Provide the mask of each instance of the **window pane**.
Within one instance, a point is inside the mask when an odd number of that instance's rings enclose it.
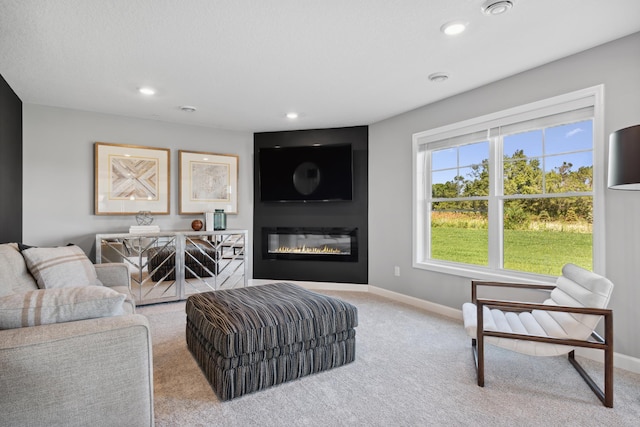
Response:
[[[461,188],[462,194],[460,195],[469,197],[476,196],[487,196],[489,193],[489,181],[488,162],[485,160],[482,164],[464,168],[460,170],[461,176],[464,178],[463,187]]]
[[[545,198],[510,200],[504,202],[504,268],[508,269],[548,275],[560,275],[562,266],[570,262],[587,269],[592,269],[592,197],[572,197],[570,198]]]
[[[487,201],[483,200],[477,201],[453,202],[443,202],[433,203],[431,215],[431,258],[441,260],[488,266],[488,236]]]
[[[459,196],[461,188],[461,179],[457,175],[457,168],[452,170],[447,170],[432,173],[432,197],[437,198],[451,198]]]
[[[593,178],[592,151],[579,153],[558,155],[549,157],[545,159],[545,166],[546,172],[545,177],[546,193],[572,192],[573,191],[577,192],[592,191]]]
[[[432,173],[432,184],[443,184],[449,181],[454,181],[458,173],[457,169],[451,169],[447,170],[439,171]]]
[[[447,198],[465,196],[483,196],[488,195],[488,167],[489,145],[488,140],[447,149],[432,151],[432,197]]]
[[[468,166],[473,165],[480,164],[488,159],[489,155],[489,145],[488,141],[484,141],[478,143],[470,144],[459,147],[459,166]]]
[[[503,147],[503,155],[511,157],[520,150],[525,157],[540,157],[543,153],[542,146],[542,130],[536,130],[532,131],[504,136]]]
[[[541,161],[539,158],[526,158],[522,151],[518,151],[508,159],[506,155],[503,165],[503,169],[504,187],[503,191],[505,195],[526,194],[541,194],[543,191]]]
[[[432,152],[432,170],[438,170],[457,167],[457,148],[450,148],[446,149],[437,150]]]
[[[545,160],[545,170],[548,172],[554,169],[561,169],[564,163],[567,163],[571,170],[576,171],[582,167],[591,167],[593,163],[593,155],[592,151],[583,152],[548,156]]]
[[[565,152],[581,150],[592,150],[593,146],[593,140],[592,121],[589,120],[580,122],[547,128],[545,131],[545,150],[546,154],[555,154]]]
[[[465,182],[472,181],[474,180],[474,169],[471,168],[473,167],[464,167],[460,169],[459,173]]]

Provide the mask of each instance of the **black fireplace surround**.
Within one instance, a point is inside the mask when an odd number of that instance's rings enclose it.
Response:
[[[344,128],[254,133],[254,209],[253,232],[253,278],[258,279],[306,281],[368,284],[368,126],[357,126]],[[352,182],[344,185],[352,185],[352,200],[306,201],[262,201],[260,193],[260,150],[281,147],[308,147],[332,145],[352,146]]]

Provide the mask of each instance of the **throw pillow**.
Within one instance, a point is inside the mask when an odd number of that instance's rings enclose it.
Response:
[[[0,296],[8,295],[14,293],[22,293],[31,290],[38,289],[35,280],[28,270],[24,260],[18,249],[17,244],[13,243],[0,244]]]
[[[27,269],[22,256],[18,250],[18,246],[14,243],[4,243],[0,245],[0,296],[9,295],[15,293],[19,293],[38,289],[36,282]]]
[[[85,254],[82,249],[75,245],[71,245],[64,247],[45,248],[33,247],[22,250],[22,254],[29,270],[36,280],[37,284],[40,289],[49,289],[53,288],[101,285],[97,277],[94,266]]]
[[[115,316],[124,314],[123,302],[126,296],[112,289],[102,286],[83,287],[35,290],[20,294],[16,294],[0,297],[0,329],[8,329],[80,320],[94,318]]]

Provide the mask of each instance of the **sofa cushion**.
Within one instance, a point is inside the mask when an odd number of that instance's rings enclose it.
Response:
[[[14,293],[23,293],[30,290],[38,289],[35,280],[26,267],[25,261],[18,249],[17,244],[13,243],[0,244],[0,297]]]
[[[75,245],[71,245],[63,247],[46,248],[32,247],[22,250],[23,257],[30,272],[36,280],[37,284],[40,289],[101,285],[101,283],[97,278],[94,266],[85,254],[82,249]]]
[[[20,294],[12,294],[0,298],[0,329],[9,329],[55,323],[61,323],[92,318],[107,317],[124,314],[123,303],[126,296],[112,289],[102,286],[88,286],[51,289],[39,289]]]

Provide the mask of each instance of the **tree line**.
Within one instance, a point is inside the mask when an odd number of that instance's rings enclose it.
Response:
[[[527,158],[522,150],[516,150],[512,156],[505,155],[503,164],[504,188],[504,195],[537,195],[592,191],[593,166],[582,166],[574,170],[572,163],[567,162],[545,173],[538,158]],[[505,228],[515,228],[531,220],[576,222],[581,221],[592,222],[592,197],[580,196],[582,197],[544,197],[506,200],[504,204],[505,208],[504,217]],[[473,165],[467,177],[457,176],[450,182],[432,184],[432,198],[457,198],[489,195],[489,161],[485,159],[479,164]],[[487,200],[470,200],[468,201],[437,202],[433,204],[433,211],[450,212],[475,212],[486,217],[487,211]]]

